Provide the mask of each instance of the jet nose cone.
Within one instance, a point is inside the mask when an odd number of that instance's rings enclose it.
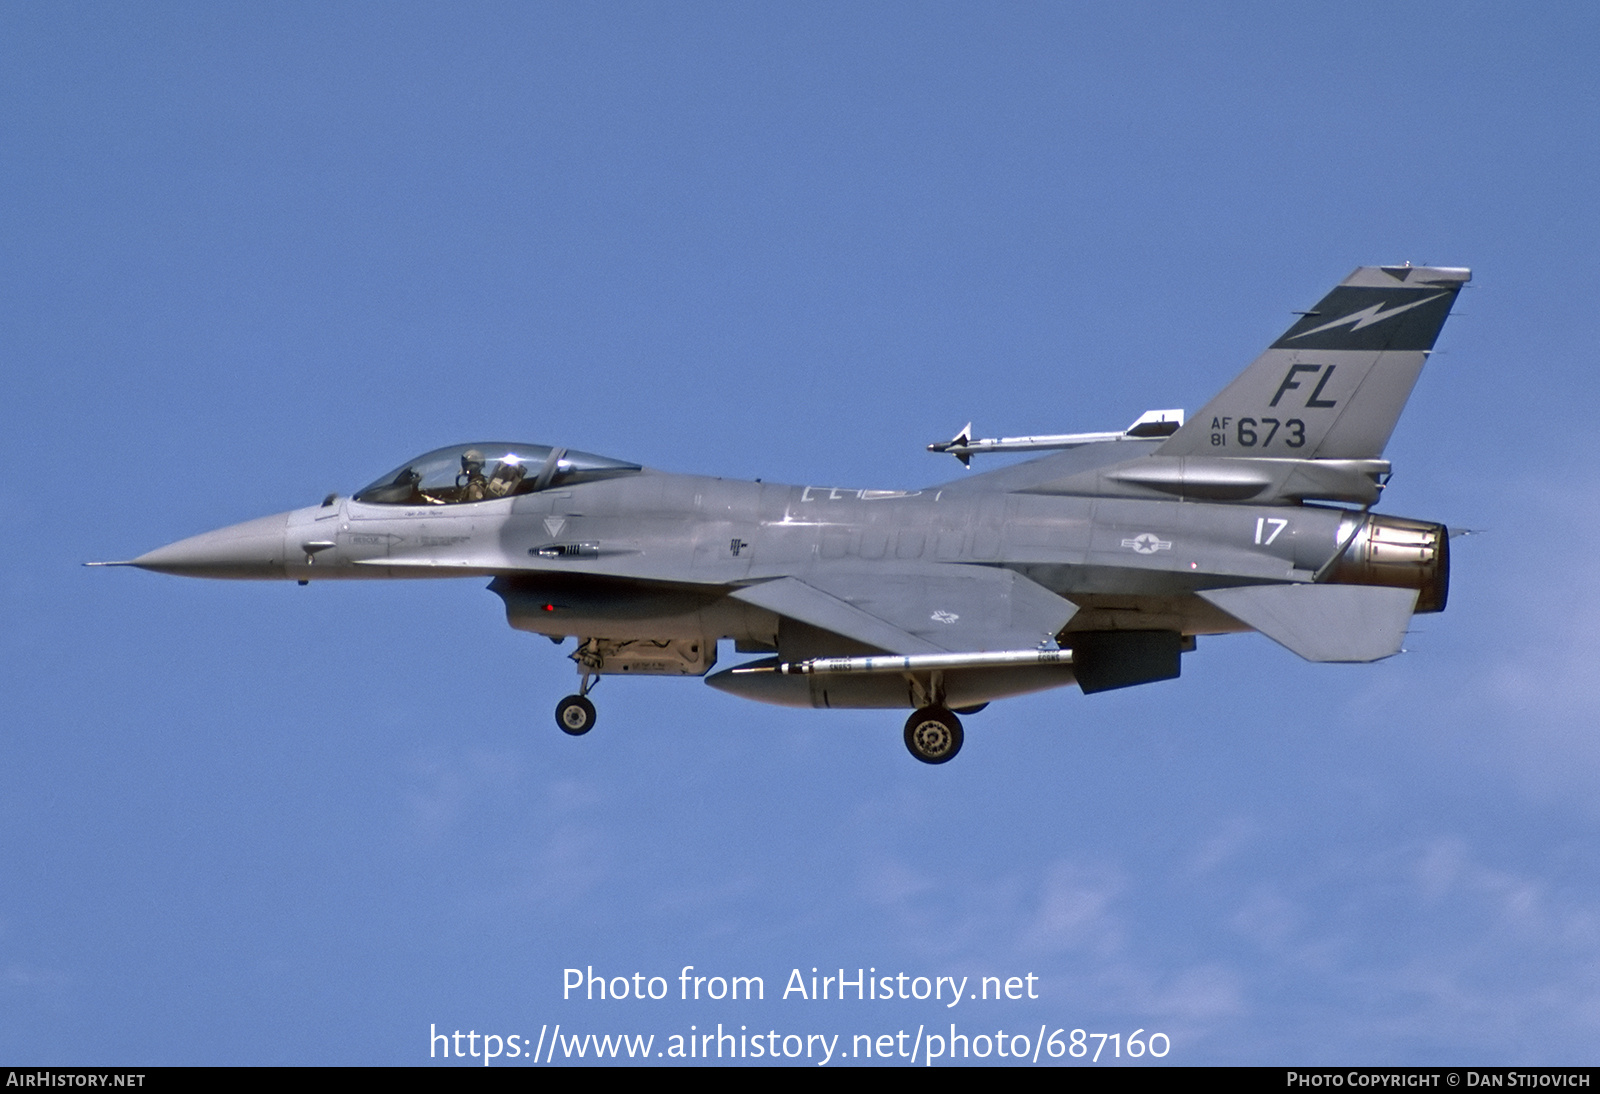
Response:
[[[285,578],[285,537],[288,512],[245,522],[188,538],[152,551],[132,560],[132,565],[152,571],[185,576],[252,579]]]

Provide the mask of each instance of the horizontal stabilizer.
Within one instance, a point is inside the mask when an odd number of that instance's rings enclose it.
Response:
[[[1418,596],[1415,590],[1378,586],[1298,584],[1294,585],[1262,585],[1206,590],[1197,595],[1307,660],[1317,662],[1371,662],[1399,653]]]

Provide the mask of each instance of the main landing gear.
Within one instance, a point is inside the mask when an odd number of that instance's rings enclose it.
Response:
[[[963,724],[954,712],[938,702],[918,708],[905,723],[904,741],[912,756],[921,762],[933,765],[946,763],[958,754],[964,743]],[[579,693],[564,697],[557,706],[555,714],[558,727],[569,736],[582,736],[594,727],[597,709],[586,696],[600,677],[586,672],[582,674]],[[962,713],[975,713],[984,708],[985,703],[961,708]]]
[[[916,759],[929,764],[942,764],[954,758],[961,749],[964,738],[962,724],[954,713],[940,706],[928,706],[915,711],[907,721],[904,732],[904,740],[908,749]]]
[[[581,680],[579,693],[563,698],[558,705],[555,713],[557,724],[562,731],[573,736],[581,736],[593,728],[596,718],[596,710],[592,702],[587,698],[587,694],[598,679],[585,672]]]

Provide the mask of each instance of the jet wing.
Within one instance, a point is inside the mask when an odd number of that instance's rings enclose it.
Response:
[[[1296,584],[1292,585],[1260,585],[1199,591],[1199,596],[1307,660],[1318,662],[1371,662],[1399,653],[1418,595],[1416,590],[1378,586]]]
[[[937,564],[882,573],[818,570],[802,578],[786,577],[743,588],[731,594],[738,599],[888,653],[911,654],[1035,649],[1052,645],[1055,636],[1077,610],[1076,606],[1016,572],[993,567]]]

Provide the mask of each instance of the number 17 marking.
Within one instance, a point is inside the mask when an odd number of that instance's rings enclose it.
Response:
[[[1255,526],[1255,533],[1254,542],[1259,545],[1271,545],[1287,525],[1289,520],[1277,518],[1257,518]],[[1270,531],[1265,527],[1270,525]]]

